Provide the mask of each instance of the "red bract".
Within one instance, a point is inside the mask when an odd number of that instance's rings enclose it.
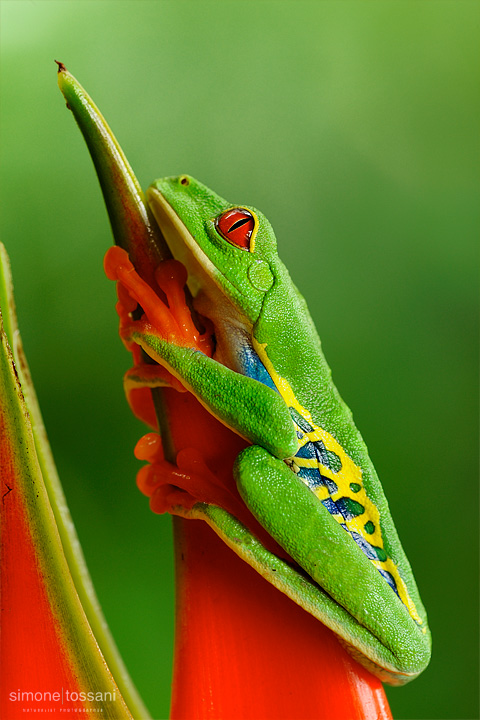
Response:
[[[202,522],[175,519],[177,589],[174,677],[171,716],[172,720],[303,720],[390,720],[391,716],[382,685],[344,650],[332,632],[278,591],[238,557]]]
[[[346,651],[332,632],[276,589],[236,555],[201,521],[175,518],[176,607],[175,649],[171,720],[341,720],[389,720],[391,715],[381,682],[355,661]],[[245,442],[209,415],[192,396],[169,390],[165,392],[167,413],[176,450],[191,446],[200,447],[225,483],[231,482],[228,469]]]

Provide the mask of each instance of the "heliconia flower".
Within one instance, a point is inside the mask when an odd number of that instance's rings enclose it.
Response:
[[[333,633],[267,582],[237,556],[201,521],[188,518],[188,498],[211,494],[213,503],[231,509],[239,516],[249,512],[242,506],[231,475],[233,460],[246,443],[203,409],[194,396],[175,387],[129,390],[127,372],[127,389],[133,410],[155,430],[137,444],[136,456],[149,463],[139,474],[138,483],[156,513],[172,510],[178,493],[182,493],[185,517],[174,517],[176,568],[176,633],[171,718],[175,720],[264,720],[321,719],[330,720],[391,719],[381,683],[347,654]],[[134,718],[148,718],[122,668],[105,630],[102,642],[97,639],[112,672],[108,671],[85,616],[97,619],[101,631],[101,620],[78,548],[65,530],[68,520],[60,510],[47,512],[47,493],[39,491],[42,472],[56,488],[49,500],[54,509],[65,507],[47,453],[40,472],[32,439],[27,442],[28,432],[19,432],[26,415],[9,409],[5,415],[5,449],[14,436],[21,439],[14,453],[6,453],[11,488],[18,465],[24,472],[3,499],[6,506],[15,489],[21,498],[15,526],[24,529],[28,542],[18,545],[26,564],[31,556],[48,601],[37,605],[45,615],[44,630],[51,626],[58,645],[51,645],[52,668],[61,665],[80,693],[88,682],[104,690],[115,676],[118,707],[105,703],[104,717],[130,718],[119,689]],[[193,328],[183,294],[181,274],[175,265],[162,265],[170,270],[158,272],[158,265],[170,254],[151,215],[135,176],[101,114],[75,78],[59,63],[58,82],[87,142],[99,176],[118,249],[106,259],[107,274],[118,282],[120,327],[136,309],[136,288],[153,289],[156,308],[170,324],[182,317],[176,338],[186,333],[208,353],[209,329],[200,336]],[[15,559],[6,575],[13,603],[23,582],[14,572]],[[39,641],[24,637],[15,658],[35,655]],[[146,372],[141,351],[122,336],[133,353],[136,371]],[[21,407],[20,396],[11,390],[4,394],[7,408]],[[28,384],[28,401],[33,407],[33,392]],[[44,654],[46,666],[51,653],[47,648]],[[49,684],[54,668],[42,686]],[[14,643],[13,630],[7,642]],[[164,290],[166,303],[159,298]],[[18,606],[28,608],[28,600]]]

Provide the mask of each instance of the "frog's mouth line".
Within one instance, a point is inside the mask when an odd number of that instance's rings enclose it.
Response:
[[[200,246],[164,195],[156,187],[150,187],[147,191],[147,200],[154,216],[174,257],[186,267],[188,274],[188,286],[194,298],[202,288],[208,287],[210,292],[213,284],[222,297],[222,303],[226,297],[216,278],[220,274],[218,270]],[[230,281],[222,275],[224,282]]]
[[[184,265],[188,273],[187,286],[194,300],[194,308],[202,316],[208,318],[214,323],[217,349],[215,355],[216,360],[236,369],[236,362],[230,357],[227,348],[233,332],[237,343],[239,337],[252,337],[252,323],[229,298],[229,288],[233,297],[239,291],[232,283],[214,264],[165,197],[156,187],[150,187],[147,191],[147,198],[153,214],[173,256]]]

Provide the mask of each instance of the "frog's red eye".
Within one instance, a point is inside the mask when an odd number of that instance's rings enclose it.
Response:
[[[216,228],[222,237],[231,243],[242,249],[250,250],[254,232],[256,225],[256,218],[249,210],[242,208],[234,208],[217,217],[215,221]]]

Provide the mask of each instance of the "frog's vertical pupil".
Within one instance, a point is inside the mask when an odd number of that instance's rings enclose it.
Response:
[[[250,242],[255,226],[255,218],[251,212],[243,208],[235,208],[224,213],[217,218],[215,222],[217,230],[222,237],[232,244],[242,249],[250,250]]]

